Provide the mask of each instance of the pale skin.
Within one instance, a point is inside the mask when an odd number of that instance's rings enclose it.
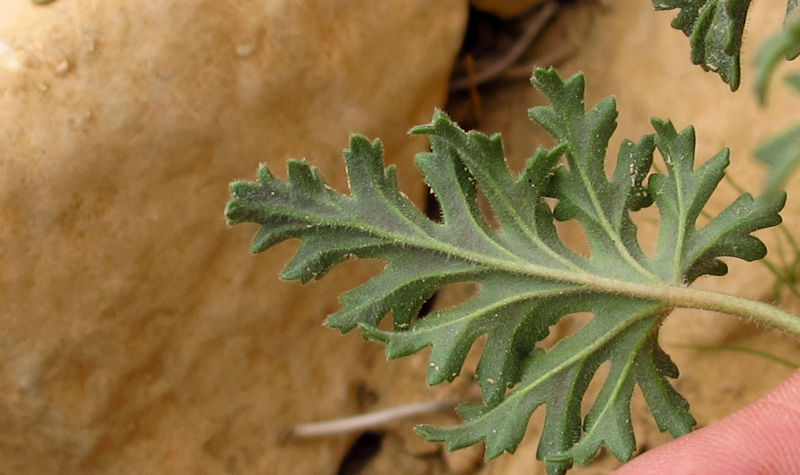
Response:
[[[616,471],[612,475],[791,475],[800,474],[800,371],[796,371],[794,375],[756,402],[724,419],[665,445],[647,452]]]

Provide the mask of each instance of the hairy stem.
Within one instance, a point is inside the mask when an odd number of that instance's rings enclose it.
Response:
[[[682,307],[709,310],[739,316],[792,334],[800,339],[800,317],[784,311],[769,304],[732,295],[705,290],[665,285],[660,289],[656,287],[650,289],[650,293],[655,295],[662,294],[663,301],[676,307]]]

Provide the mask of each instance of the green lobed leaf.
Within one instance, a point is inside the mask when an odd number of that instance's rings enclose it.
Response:
[[[755,67],[757,74],[755,87],[757,96],[761,103],[765,103],[769,82],[776,68],[781,60],[794,60],[800,53],[800,15],[796,3],[787,5],[787,16],[782,29],[762,44],[756,55],[755,62]]]
[[[771,138],[756,149],[755,156],[758,160],[770,167],[767,181],[765,187],[769,190],[781,190],[800,164],[800,125],[796,125]]]
[[[479,338],[486,337],[476,374],[484,401],[458,408],[465,424],[451,428],[419,427],[421,433],[454,449],[485,441],[487,459],[517,450],[533,411],[545,406],[546,418],[538,453],[550,474],[562,474],[574,463],[587,463],[602,446],[621,460],[629,460],[635,447],[630,410],[632,389],[639,386],[660,428],[678,436],[690,431],[694,423],[686,402],[667,381],[679,372],[658,344],[658,327],[674,305],[662,297],[706,274],[723,275],[728,269],[718,258],[726,256],[749,260],[762,258],[766,249],[751,232],[779,223],[785,195],[777,193],[755,198],[745,194],[700,229],[695,222],[728,165],[727,149],[695,169],[693,128],[677,132],[670,122],[653,119],[654,133],[635,142],[623,141],[611,176],[606,176],[606,152],[617,115],[614,99],[606,99],[587,112],[584,102],[584,78],[579,74],[564,82],[553,70],[536,70],[532,82],[550,99],[551,106],[531,108],[530,115],[554,136],[559,145],[551,150],[539,149],[518,176],[508,170],[499,136],[463,131],[442,112],[436,112],[431,123],[411,130],[430,137],[431,152],[419,154],[415,160],[442,209],[441,223],[426,218],[398,190],[394,167],[383,168],[380,144],[354,135],[345,156],[350,182],[350,196],[331,190],[317,170],[298,160],[289,163],[289,179],[279,180],[262,166],[256,183],[234,182],[226,213],[230,223],[253,222],[261,226],[252,245],[256,253],[291,237],[303,240],[300,249],[284,270],[283,277],[306,281],[323,276],[333,265],[354,256],[384,259],[386,267],[378,276],[341,296],[342,309],[327,318],[327,325],[347,331],[359,326],[367,336],[386,343],[389,358],[399,358],[430,346],[428,381],[431,385],[451,380],[461,372],[467,354]],[[421,306],[441,286],[458,282],[478,282],[478,294],[458,305],[417,318]],[[647,256],[640,247],[631,212],[655,203],[662,218],[655,255]],[[579,312],[592,312],[593,320],[548,350],[539,344],[562,317]],[[573,251],[558,237],[554,220],[575,220],[585,227],[591,249],[590,258]],[[602,364],[610,366],[597,399],[584,401],[586,388]],[[478,191],[484,194],[498,225],[492,226],[477,202]],[[665,162],[665,175],[649,172],[656,148]],[[389,314],[393,320],[391,331],[377,327]],[[589,402],[589,413],[582,418],[581,403]]]
[[[782,30],[766,41],[758,51],[755,60],[755,65],[757,73],[756,86],[756,93],[761,103],[765,103],[769,83],[780,61],[784,59],[793,61],[800,53],[800,0],[790,0],[787,4],[786,16]],[[795,126],[771,139],[757,149],[755,153],[757,159],[770,167],[766,188],[773,191],[783,188],[789,178],[794,172],[800,162],[800,126]],[[795,74],[787,77],[787,83],[796,90],[800,91],[800,76]]]
[[[769,170],[765,189],[772,192],[783,189],[789,179],[800,164],[800,125],[796,125],[763,143],[755,152],[756,159],[767,165]],[[786,78],[788,84],[796,91],[800,91],[800,75],[791,75]]]
[[[740,84],[740,49],[747,15],[751,0],[652,0],[654,8],[658,10],[680,9],[671,26],[682,31],[690,40],[692,62],[707,71],[717,72],[725,83],[729,84],[732,91],[737,90]]]

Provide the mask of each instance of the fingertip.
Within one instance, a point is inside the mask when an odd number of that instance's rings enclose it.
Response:
[[[718,422],[643,454],[613,473],[613,475],[789,475],[800,474],[800,371],[796,371],[792,376],[755,403]]]

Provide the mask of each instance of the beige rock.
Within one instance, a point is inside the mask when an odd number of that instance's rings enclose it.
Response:
[[[408,174],[410,159],[426,142],[404,136],[410,126],[427,121],[434,107],[443,105],[450,66],[459,46],[466,19],[466,2],[345,0],[137,2],[133,4],[92,0],[56,1],[45,6],[14,0],[0,0],[0,278],[0,408],[0,472],[17,474],[172,473],[335,473],[349,438],[277,444],[278,431],[293,424],[359,412],[356,393],[380,348],[320,327],[324,316],[338,307],[334,295],[366,277],[375,265],[346,266],[324,281],[301,288],[297,283],[278,283],[276,276],[294,245],[254,258],[246,252],[254,227],[226,228],[222,214],[229,180],[254,177],[257,163],[265,160],[281,175],[286,157],[304,157],[323,168],[334,186],[345,187],[341,155],[351,131],[383,138],[390,162],[398,162],[406,191],[418,201],[423,193],[417,175]]]
[[[544,3],[545,0],[471,0],[471,4],[476,8],[504,18],[511,18],[521,14],[541,3]]]

